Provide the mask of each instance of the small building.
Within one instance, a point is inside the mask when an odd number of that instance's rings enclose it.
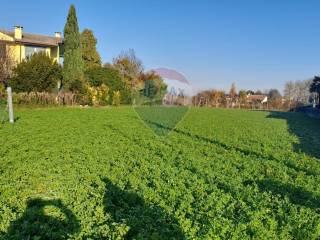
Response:
[[[255,107],[263,108],[265,103],[267,106],[268,100],[268,96],[264,95],[254,95],[248,94],[247,97],[247,103],[251,105],[252,108],[257,108]]]
[[[63,56],[63,39],[60,32],[56,32],[53,36],[49,36],[27,33],[23,31],[23,27],[19,26],[15,26],[13,31],[0,30],[0,42],[9,51],[13,58],[16,63],[21,63],[24,59],[28,59],[32,54],[39,52],[44,52],[55,61],[58,63],[62,63],[61,59]]]
[[[251,94],[247,95],[247,101],[249,102],[253,102],[264,103],[268,102],[268,97],[265,95],[249,95]]]

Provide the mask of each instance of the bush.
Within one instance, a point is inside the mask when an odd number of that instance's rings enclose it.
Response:
[[[91,105],[107,105],[109,101],[109,87],[104,84],[100,85],[102,86],[96,87],[92,87],[88,86],[87,88],[88,98],[88,104]]]
[[[2,84],[0,84],[0,104],[2,101],[6,101],[7,95],[7,93],[4,85]]]
[[[112,101],[112,105],[117,106],[119,106],[121,102],[121,95],[120,91],[114,91],[113,94]]]
[[[62,77],[62,71],[61,67],[48,56],[45,53],[41,52],[33,55],[28,59],[23,61],[19,64],[13,69],[13,75],[9,82],[12,87],[14,92],[51,92],[57,85],[58,81],[61,81]]]
[[[109,66],[105,67],[96,67],[86,71],[85,75],[86,79],[87,80],[89,85],[94,87],[98,87],[102,86],[102,84],[109,87],[109,102],[111,105],[112,101],[112,96],[115,91],[119,91],[121,95],[121,103],[125,103],[126,104],[131,102],[131,98],[130,91],[126,89],[126,87],[125,83],[118,70],[113,68]]]
[[[5,121],[5,117],[6,113],[5,114],[7,103],[7,95],[6,90],[3,84],[0,83],[0,123],[3,123]]]

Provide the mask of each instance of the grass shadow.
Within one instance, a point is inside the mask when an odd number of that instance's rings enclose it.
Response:
[[[22,216],[15,221],[11,223],[6,234],[2,239],[18,239],[49,239],[53,240],[68,239],[71,234],[77,233],[80,229],[80,224],[75,215],[59,200],[43,200],[38,198],[28,200],[26,209]]]
[[[288,131],[299,139],[299,143],[294,143],[293,146],[295,152],[299,153],[303,152],[308,155],[316,158],[320,159],[320,120],[308,117],[301,113],[283,112],[270,112],[268,118],[281,119],[286,120],[288,127]]]
[[[292,204],[298,205],[316,210],[320,213],[320,200],[319,196],[315,195],[315,194],[304,189],[304,188],[287,183],[283,183],[278,180],[270,179],[263,179],[265,180],[251,181],[247,181],[243,184],[247,185],[251,185],[255,183],[259,188],[262,191],[270,192],[275,195],[280,195],[282,198],[286,197],[289,199]]]
[[[104,198],[105,211],[110,214],[115,222],[119,223],[123,223],[130,228],[123,238],[128,239],[185,239],[178,222],[175,218],[166,213],[163,209],[155,205],[149,204],[129,187],[125,190],[122,190],[108,179],[103,179],[106,186],[106,190]]]

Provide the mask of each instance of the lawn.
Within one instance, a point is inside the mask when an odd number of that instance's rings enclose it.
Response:
[[[298,113],[287,113],[203,108],[179,109],[136,109],[129,107],[113,108],[95,108],[21,109],[16,111],[17,122],[13,126],[5,123],[0,130],[0,238],[8,239],[224,239],[320,239],[320,122]],[[167,113],[171,117],[169,121],[162,117]]]

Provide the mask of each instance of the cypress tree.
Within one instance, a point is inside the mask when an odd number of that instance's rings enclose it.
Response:
[[[101,67],[101,59],[99,54],[96,49],[97,40],[94,36],[93,32],[89,29],[85,29],[81,34],[80,38],[81,40],[82,57],[84,62],[85,67],[85,71],[96,67]]]
[[[66,24],[64,30],[64,63],[63,70],[64,88],[68,90],[75,91],[81,91],[83,86],[84,72],[84,66],[81,49],[80,36],[76,12],[74,5],[71,5],[68,15]]]

